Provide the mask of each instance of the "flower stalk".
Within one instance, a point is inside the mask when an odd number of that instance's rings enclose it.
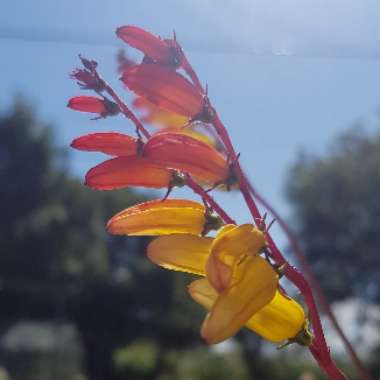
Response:
[[[144,54],[142,64],[129,65],[123,70],[122,80],[128,88],[166,113],[165,118],[169,120],[171,114],[187,118],[189,123],[199,121],[212,127],[222,146],[220,150],[184,133],[180,128],[173,132],[160,132],[152,135],[114,90],[97,72],[97,62],[81,58],[84,68],[74,72],[73,76],[83,89],[92,89],[107,102],[112,102],[123,115],[132,121],[136,128],[137,138],[102,134],[100,142],[92,136],[75,142],[72,146],[82,150],[98,150],[116,157],[90,170],[88,178],[94,188],[109,189],[130,186],[168,187],[168,192],[164,199],[134,206],[119,213],[109,221],[107,228],[110,233],[128,235],[170,235],[154,241],[148,257],[165,268],[186,271],[207,276],[189,288],[192,297],[210,311],[201,328],[201,334],[208,343],[215,343],[230,337],[242,326],[246,325],[271,341],[286,339],[308,346],[317,363],[331,379],[338,380],[346,378],[332,360],[326,341],[311,287],[301,272],[288,263],[272,238],[255,201],[258,197],[243,171],[228,132],[210,101],[197,75],[176,39],[164,40],[138,27],[125,26],[117,29],[117,35],[124,41]],[[236,227],[236,223],[210,194],[210,190],[224,184],[228,190],[236,182],[257,227],[247,225]],[[279,282],[280,272],[299,289],[309,310],[313,336],[309,333],[307,320],[300,305],[288,299]],[[172,187],[178,183],[170,176],[175,171],[184,183],[202,198],[204,205],[184,200],[167,199]],[[182,266],[176,265],[176,243],[188,241],[192,257]],[[270,317],[278,326],[275,336],[266,330],[265,322]],[[98,102],[89,112],[97,112],[104,118],[109,110]],[[218,230],[215,242],[211,244],[210,238],[204,237],[211,229]],[[272,311],[283,307],[282,318],[278,319]],[[149,178],[138,177],[138,171],[142,168]],[[188,78],[179,73],[176,69],[183,69]],[[204,189],[205,184],[213,186],[208,190]],[[318,282],[311,276],[311,285]],[[261,234],[264,240],[254,240]],[[228,225],[221,228],[222,221]],[[293,242],[296,252],[299,247]],[[177,247],[187,247],[183,244]]]

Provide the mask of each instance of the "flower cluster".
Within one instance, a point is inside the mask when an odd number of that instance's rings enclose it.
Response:
[[[78,111],[94,113],[103,118],[121,113],[135,124],[136,136],[112,132],[94,133],[79,137],[72,142],[72,147],[80,150],[101,152],[112,157],[90,169],[86,175],[85,184],[93,189],[108,190],[132,187],[140,187],[169,190],[164,198],[135,205],[120,212],[108,221],[107,230],[112,234],[158,236],[148,247],[148,257],[155,263],[167,269],[186,272],[203,277],[192,282],[189,286],[190,297],[209,311],[201,327],[201,336],[210,344],[220,342],[232,336],[244,325],[271,342],[293,341],[305,345],[311,344],[312,338],[303,308],[287,295],[279,283],[281,270],[269,252],[265,225],[236,225],[221,209],[209,194],[216,187],[240,186],[242,179],[237,156],[229,153],[225,142],[219,140],[220,130],[208,133],[218,122],[217,115],[176,39],[163,39],[135,26],[124,26],[117,29],[117,36],[144,54],[142,62],[134,64],[129,61],[122,68],[121,82],[135,95],[133,106],[146,113],[140,121],[108,84],[98,75],[96,62],[81,58],[84,67],[72,73],[82,89],[94,91],[98,96],[78,96],[69,100],[68,107]],[[188,186],[201,195],[203,203],[182,199],[167,198],[171,190],[175,186]],[[161,126],[151,134],[143,127],[143,122]],[[201,125],[201,132],[191,128],[195,125]],[[207,236],[212,229],[216,231],[215,237]]]

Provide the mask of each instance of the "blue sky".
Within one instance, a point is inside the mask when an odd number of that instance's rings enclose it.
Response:
[[[74,137],[93,131],[111,130],[132,131],[132,125],[120,118],[90,122],[88,116],[68,110],[65,106],[69,98],[80,93],[74,82],[68,79],[69,72],[78,65],[78,53],[96,59],[104,76],[124,95],[115,70],[115,53],[123,44],[113,35],[117,26],[128,24],[138,25],[162,36],[168,36],[174,30],[203,82],[208,83],[210,96],[226,124],[238,151],[242,153],[241,160],[258,189],[284,214],[290,216],[289,209],[283,196],[283,189],[287,171],[300,149],[315,153],[324,152],[332,138],[353,123],[371,119],[380,106],[380,2],[372,0],[326,0],[208,1],[204,0],[120,1],[95,2],[90,0],[53,2],[46,0],[3,0],[0,18],[0,46],[2,52],[0,62],[0,109],[8,104],[16,92],[21,92],[30,98],[44,119],[55,123],[58,144],[66,147]],[[71,169],[79,176],[102,158],[97,155],[74,152],[71,156]],[[232,194],[219,197],[239,222],[247,222],[249,217],[239,196]],[[180,191],[174,195],[181,196],[189,193]]]

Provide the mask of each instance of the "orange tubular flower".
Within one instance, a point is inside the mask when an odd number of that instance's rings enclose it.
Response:
[[[137,152],[138,141],[137,139],[128,135],[123,134],[114,132],[106,132],[104,133],[94,133],[82,136],[77,138],[72,141],[71,146],[76,149],[84,151],[90,151],[101,152],[113,156],[126,156],[133,155]]]
[[[188,173],[200,180],[212,185],[224,182],[229,176],[229,166],[224,156],[211,146],[195,138],[179,132],[163,132],[156,134],[150,138],[144,147],[144,155],[154,160],[161,165],[184,172]]]
[[[85,184],[92,188],[102,190],[109,190],[125,188],[135,186],[139,186],[149,188],[168,188],[175,180],[178,175],[173,171],[158,165],[148,158],[137,156],[127,156],[125,157],[118,157],[104,162],[90,169],[86,175],[85,180]]]
[[[128,88],[137,94],[147,99],[154,104],[169,111],[185,116],[189,118],[193,118],[202,113],[204,106],[204,102],[202,94],[195,88],[191,82],[171,68],[166,66],[155,64],[148,64],[144,63],[125,70],[121,79]]]
[[[116,35],[131,46],[139,50],[156,62],[178,65],[179,64],[176,52],[175,45],[169,43],[169,41],[165,41],[141,28],[133,26],[122,26],[117,29]]]
[[[218,229],[222,223],[219,217],[209,215],[202,204],[192,201],[181,199],[159,199],[139,204],[128,208],[115,215],[107,224],[107,229],[110,233],[118,235],[133,235],[137,236],[146,235],[163,235],[181,233],[185,233],[195,235],[199,235],[207,232],[212,229]]]

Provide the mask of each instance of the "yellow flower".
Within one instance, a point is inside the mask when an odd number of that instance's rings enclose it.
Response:
[[[249,224],[239,226],[227,225],[222,227],[215,238],[193,236],[186,234],[163,236],[151,242],[148,248],[148,257],[157,264],[165,268],[206,276],[206,278],[194,281],[189,288],[190,294],[194,300],[210,311],[202,324],[201,335],[206,341],[211,344],[220,342],[235,334],[244,325],[270,341],[277,342],[295,338],[299,332],[304,330],[306,319],[302,308],[293,300],[281,294],[278,288],[278,275],[271,265],[263,258],[259,254],[265,245],[265,236],[260,230]]]
[[[278,289],[273,299],[249,319],[245,324],[246,327],[254,331],[259,335],[268,340],[274,343],[278,343],[283,341],[297,339],[297,334],[307,334],[306,327],[306,318],[302,307],[290,297],[283,295]],[[218,297],[218,293],[210,285],[204,278],[191,283],[189,287],[189,292],[193,299],[207,309],[210,310]]]

